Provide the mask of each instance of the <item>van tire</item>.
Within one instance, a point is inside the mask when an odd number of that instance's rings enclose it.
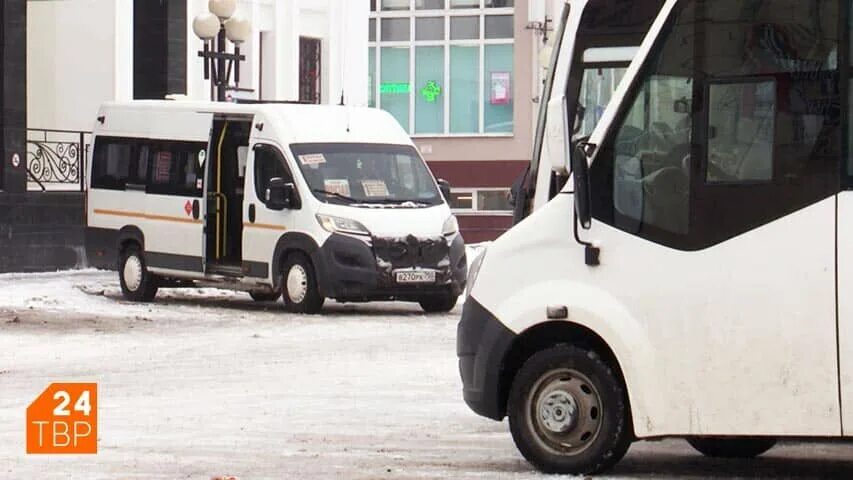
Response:
[[[603,472],[618,463],[627,452],[633,439],[629,408],[625,388],[609,366],[594,352],[567,345],[560,345],[536,353],[525,362],[512,383],[507,409],[512,436],[522,455],[541,472],[553,474],[589,475]],[[565,447],[569,442],[575,447]]]
[[[308,257],[301,253],[291,253],[283,265],[282,272],[281,290],[286,311],[293,313],[316,314],[321,312],[325,299],[319,292],[315,270],[312,263]]]
[[[773,438],[754,438],[756,437],[742,438],[697,437],[687,439],[687,442],[696,450],[705,456],[715,458],[748,459],[757,457],[765,453],[775,446],[777,440]]]
[[[282,296],[281,292],[251,291],[250,290],[249,294],[252,299],[256,302],[274,302],[278,300]]]
[[[122,293],[125,299],[136,302],[150,302],[154,300],[159,288],[159,279],[148,271],[141,249],[135,245],[130,245],[122,250],[118,270],[120,284]]]
[[[419,300],[419,304],[426,313],[446,313],[452,311],[456,306],[458,299],[458,295],[446,294],[441,295],[425,297]]]

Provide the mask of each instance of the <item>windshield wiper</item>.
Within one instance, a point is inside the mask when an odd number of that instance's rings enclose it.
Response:
[[[350,203],[360,203],[361,201],[351,197],[335,192],[325,190],[321,189],[312,189],[313,192],[322,194],[344,200]]]

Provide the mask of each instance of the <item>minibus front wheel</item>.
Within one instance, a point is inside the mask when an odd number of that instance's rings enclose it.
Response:
[[[125,298],[131,301],[138,302],[150,302],[155,298],[159,287],[157,278],[147,270],[145,260],[140,248],[136,245],[129,245],[122,250],[119,265],[118,271],[122,293]]]
[[[316,314],[321,312],[325,299],[319,292],[316,272],[310,259],[305,255],[299,252],[292,252],[287,258],[282,269],[282,293],[286,310],[293,313]]]
[[[514,379],[510,393],[507,411],[512,435],[517,446],[525,458],[544,473],[582,475],[600,473],[615,465],[626,453],[633,439],[628,403],[624,387],[610,366],[595,352],[568,345],[560,345],[536,353],[525,362]]]

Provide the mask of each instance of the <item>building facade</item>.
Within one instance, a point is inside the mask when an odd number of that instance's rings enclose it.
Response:
[[[448,180],[453,188],[452,206],[459,219],[465,238],[470,242],[493,240],[512,224],[512,212],[509,198],[510,186],[526,169],[531,154],[543,72],[540,59],[553,35],[553,18],[558,18],[564,1],[556,0],[372,0],[369,24],[369,105],[389,111],[412,136],[436,176]]]
[[[207,0],[78,0],[46,1],[27,1],[27,66],[30,91],[39,93],[28,96],[28,127],[34,129],[90,130],[99,104],[109,100],[162,99],[168,96],[202,100],[211,99],[210,83],[203,77],[203,60],[197,55],[203,43],[193,35],[192,22],[196,15],[207,11]],[[340,103],[342,94],[348,104],[367,105],[367,20],[369,13],[367,0],[239,0],[237,11],[252,23],[253,36],[240,47],[246,59],[241,65],[241,79],[232,95],[244,98],[274,100],[300,100],[321,103]]]

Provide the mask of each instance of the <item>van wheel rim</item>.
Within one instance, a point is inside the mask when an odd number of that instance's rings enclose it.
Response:
[[[133,292],[138,291],[142,283],[143,271],[142,263],[139,257],[135,255],[127,257],[123,270],[123,276],[126,288]]]
[[[293,265],[288,272],[286,283],[288,297],[292,303],[298,304],[303,302],[307,295],[308,291],[308,276],[306,270],[300,265]]]
[[[582,453],[598,438],[601,430],[602,406],[601,398],[597,390],[586,376],[572,369],[557,369],[546,373],[535,384],[531,390],[527,402],[528,420],[537,440],[542,446],[556,454],[572,456]]]

